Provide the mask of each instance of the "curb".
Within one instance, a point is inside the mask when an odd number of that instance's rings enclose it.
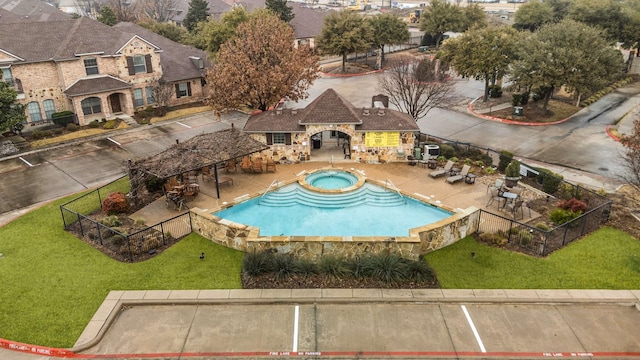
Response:
[[[481,114],[473,110],[473,103],[482,97],[478,97],[470,102],[467,107],[468,111],[472,113],[474,116],[488,120],[505,123],[505,124],[525,126],[544,126],[560,124],[565,122],[571,119],[571,116],[554,122],[540,123],[534,123],[518,121],[500,118]]]
[[[607,125],[606,130],[606,134],[612,139],[617,142],[620,142],[620,138],[612,134],[611,129],[612,125]]]
[[[348,74],[340,74],[326,73],[322,71],[318,71],[322,76],[333,77],[352,77],[363,76],[382,72],[383,70],[384,69],[380,69],[378,70],[374,70],[362,73]]]

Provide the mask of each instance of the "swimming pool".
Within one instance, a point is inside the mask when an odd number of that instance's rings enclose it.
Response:
[[[429,224],[450,217],[452,213],[378,185],[359,179],[352,185],[353,181],[341,184],[338,188],[317,191],[303,184],[308,183],[309,175],[300,178],[298,182],[286,185],[261,197],[254,198],[214,213],[215,216],[238,223],[259,227],[261,236],[409,236],[409,229]],[[326,172],[312,178],[312,183],[323,176],[337,177]]]

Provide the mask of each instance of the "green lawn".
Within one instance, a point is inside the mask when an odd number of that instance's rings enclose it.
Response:
[[[110,290],[193,289],[240,288],[241,253],[214,244],[198,235],[192,234],[154,259],[136,264],[126,264],[113,260],[63,230],[58,206],[65,200],[60,200],[31,212],[0,228],[0,252],[5,255],[0,261],[0,337],[17,341],[55,347],[71,347]],[[614,229],[605,228],[543,260],[482,245],[469,238],[427,256],[444,288],[577,288],[640,289],[640,283],[640,253],[640,241]],[[200,252],[206,252],[206,260],[199,261]],[[471,251],[477,254],[474,260],[470,255]]]
[[[640,241],[616,229],[605,227],[545,258],[537,258],[484,245],[469,237],[453,245],[427,255],[426,258],[436,272],[442,288],[530,289],[534,288],[559,289],[640,289]],[[476,254],[474,259],[471,255],[472,251]]]

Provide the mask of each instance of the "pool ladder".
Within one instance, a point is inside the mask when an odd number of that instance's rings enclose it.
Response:
[[[387,179],[385,182],[385,187],[388,189],[394,190],[404,201],[404,198],[400,191],[393,183],[390,179]]]
[[[263,197],[268,193],[271,188],[275,186],[277,188],[279,184],[279,181],[277,180],[273,180],[271,184],[269,186],[262,194],[260,197],[262,198]]]

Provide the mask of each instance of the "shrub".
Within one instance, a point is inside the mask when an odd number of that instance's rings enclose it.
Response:
[[[474,162],[473,161],[473,165],[480,167],[484,167],[485,165],[485,164],[482,160],[478,160]]]
[[[110,238],[110,240],[114,246],[121,247],[125,242],[125,237],[119,234],[116,234]]]
[[[70,111],[61,111],[63,112],[58,112],[54,113],[51,115],[51,119],[53,123],[59,126],[64,127],[68,124],[73,122],[74,120],[74,112]]]
[[[109,120],[105,122],[102,127],[104,128],[102,129],[114,129],[118,125],[119,121],[115,120]]]
[[[529,92],[525,92],[524,94],[523,92],[520,102],[521,105],[527,105],[529,100],[530,94]]]
[[[505,150],[501,150],[499,154],[499,159],[498,168],[497,168],[499,172],[504,172],[506,168],[511,161],[514,155],[510,152]]]
[[[467,165],[471,165],[472,163],[472,159],[468,158],[467,157],[464,161],[464,164]]]
[[[273,270],[275,278],[278,281],[284,280],[292,276],[295,272],[294,259],[292,255],[288,254],[275,254],[273,258]]]
[[[492,98],[498,98],[502,96],[503,91],[501,86],[499,85],[492,85],[488,88],[491,99]]]
[[[495,173],[496,171],[496,169],[492,167],[487,167],[489,168],[485,168],[484,171],[489,175],[491,175]]]
[[[454,156],[455,157],[450,158],[449,160],[455,163],[456,163],[460,160],[458,158]]]
[[[490,244],[496,245],[499,246],[503,246],[507,244],[507,238],[497,233],[484,233],[480,234],[481,241],[482,240]]]
[[[555,208],[549,215],[550,221],[557,225],[560,225],[568,222],[576,218],[582,214],[576,213],[569,210],[559,208]]]
[[[520,103],[522,99],[523,94],[514,94],[516,93],[512,94],[512,106],[518,106]]]
[[[71,132],[75,132],[75,131],[79,130],[79,126],[73,123],[69,123],[68,125],[67,123],[66,129]]]
[[[370,260],[370,256],[357,256],[349,261],[347,265],[351,274],[355,277],[363,277],[369,275],[370,266],[369,264]]]
[[[135,225],[141,227],[145,226],[145,219],[143,218],[138,218],[136,219],[135,220]]]
[[[299,258],[295,260],[294,265],[294,269],[295,273],[302,275],[307,276],[313,275],[318,273],[317,264],[312,261],[307,259],[301,258]]]
[[[243,260],[243,273],[244,273],[250,276],[256,276],[270,272],[271,272],[272,268],[273,261],[273,254],[269,252],[265,251],[256,252],[255,250],[245,254]]]
[[[323,256],[320,261],[319,266],[319,270],[321,274],[339,279],[344,277],[349,274],[349,269],[344,260],[344,259],[333,256]]]
[[[94,121],[93,121],[87,124],[88,127],[91,128],[98,128],[100,127],[100,123],[96,120]]]
[[[545,193],[550,194],[555,194],[558,190],[559,186],[562,181],[562,176],[554,173],[548,169],[542,168],[537,168],[539,173],[537,177],[537,181],[542,184],[542,189]]]
[[[529,246],[531,243],[533,239],[533,232],[526,229],[520,229],[517,233],[517,235],[519,239],[520,244],[524,246]]]
[[[53,134],[57,136],[62,134],[64,131],[64,130],[60,128],[57,128],[52,130]]]
[[[441,163],[442,163],[446,162],[447,158],[445,156],[441,155],[437,157],[437,161]]]
[[[440,150],[441,156],[442,156],[446,159],[448,159],[455,156],[456,152],[454,147],[452,145],[446,144],[441,144],[440,146]]]
[[[120,219],[115,215],[110,215],[110,216],[100,219],[100,223],[111,228],[120,226],[121,224]]]
[[[108,215],[126,213],[130,212],[130,206],[127,199],[125,194],[121,192],[113,192],[104,199],[102,203],[102,211]]]
[[[536,228],[544,231],[548,231],[550,230],[549,226],[546,223],[542,222],[538,222],[540,223],[536,223],[535,226]]]
[[[569,210],[573,212],[577,212],[582,213],[588,209],[588,205],[583,201],[579,200],[575,198],[572,198],[568,200],[560,200],[558,203],[558,207],[562,209]]]
[[[45,132],[44,132],[40,130],[35,130],[31,132],[31,135],[32,139],[37,140],[45,138],[46,135]]]
[[[506,177],[515,178],[520,177],[520,165],[519,161],[515,160],[512,160],[505,169],[504,173]]]
[[[566,200],[573,198],[575,198],[579,200],[582,198],[582,194],[579,187],[568,183],[563,183],[561,187],[559,189],[560,192],[559,197]]]
[[[371,257],[371,261],[369,262],[370,270],[370,276],[379,279],[388,284],[395,284],[407,278],[407,266],[404,259],[394,254],[382,253]]]
[[[151,175],[145,179],[145,187],[148,191],[152,193],[154,192],[158,192],[162,190],[164,183],[162,179],[157,177],[153,175]]]
[[[435,274],[431,268],[425,260],[423,259],[417,261],[408,261],[406,264],[406,269],[407,277],[419,283],[423,283],[430,282],[434,281],[436,278]]]

